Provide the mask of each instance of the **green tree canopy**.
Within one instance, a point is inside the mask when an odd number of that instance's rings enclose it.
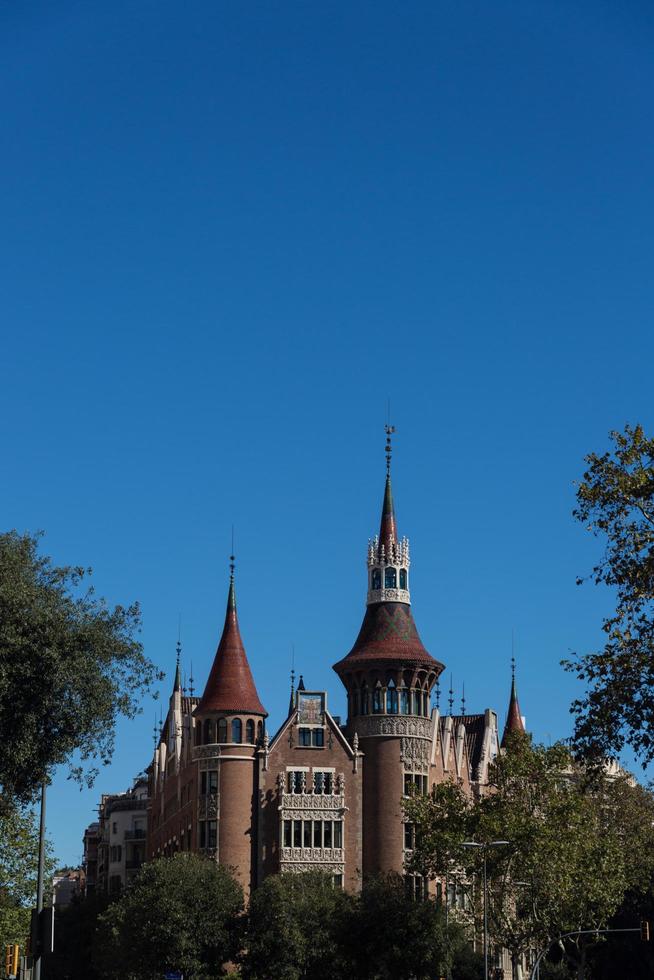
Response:
[[[484,842],[506,839],[508,846],[487,848],[489,887],[489,924],[493,942],[510,950],[515,959],[532,947],[542,948],[563,932],[605,927],[630,888],[645,894],[654,866],[654,800],[649,792],[620,774],[598,775],[591,782],[576,764],[566,746],[533,746],[527,736],[516,734],[509,740],[508,751],[499,755],[489,769],[489,794],[471,803],[456,786],[438,786],[430,796],[410,798],[405,805],[407,816],[420,828],[413,860],[414,869],[442,879],[453,874],[469,885],[480,872],[482,856],[479,849],[462,848],[463,838]],[[458,837],[452,837],[446,816],[448,809],[455,809],[459,799]],[[479,918],[481,897],[480,889],[470,889],[470,916]]]
[[[591,533],[605,540],[604,554],[592,571],[592,581],[610,586],[616,597],[615,613],[603,621],[606,642],[601,650],[574,656],[563,664],[587,685],[587,693],[572,704],[575,717],[575,741],[585,755],[598,761],[617,754],[628,744],[645,765],[654,759],[654,439],[647,438],[641,425],[611,433],[612,449],[600,455],[593,453],[586,457],[587,469],[577,490],[577,506],[573,514]]]
[[[298,874],[270,875],[253,894],[250,902],[246,948],[242,965],[243,975],[246,980],[299,980],[331,980],[352,975],[345,947],[347,930],[352,927],[353,899],[333,886],[331,876],[317,871]]]
[[[140,696],[158,676],[154,665],[146,658],[136,637],[140,624],[139,605],[110,607],[84,584],[91,570],[57,566],[38,552],[38,536],[13,532],[0,534],[0,768],[0,797],[6,807],[12,800],[27,802],[53,766],[66,761],[77,751],[80,763],[72,769],[73,775],[91,780],[96,771],[89,764],[89,760],[109,761],[113,752],[115,723],[119,715],[134,716]]]
[[[17,943],[23,947],[29,933],[30,907],[35,904],[38,862],[38,826],[32,809],[11,807],[0,809],[0,951],[9,943]],[[54,862],[50,856],[50,847],[46,846],[46,880],[53,874]]]
[[[243,894],[240,886],[225,868],[208,859],[188,853],[180,853],[171,858],[164,858],[146,864],[128,890],[100,917],[97,941],[97,966],[101,976],[117,980],[128,977],[132,980],[159,980],[165,971],[180,970],[190,979],[214,978],[224,975],[225,964],[237,957],[241,938],[240,918],[243,907]]]

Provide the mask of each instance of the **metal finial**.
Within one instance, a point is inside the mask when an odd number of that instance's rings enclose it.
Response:
[[[513,655],[511,658],[511,665],[512,681],[515,681],[516,663],[515,657]]]
[[[440,681],[437,677],[435,685],[435,701],[437,710],[440,710],[440,698],[441,696]]]
[[[386,443],[385,447],[386,461],[387,475],[390,475],[391,460],[392,452],[392,445],[391,436],[396,432],[395,426],[388,424],[384,426],[386,434]],[[390,402],[389,404],[389,413],[390,411]]]
[[[154,720],[153,733],[153,739],[155,750],[157,745],[158,739],[158,730],[156,712],[155,710]]]
[[[461,708],[462,715],[465,715],[465,684],[463,683],[462,687]]]
[[[453,687],[453,677],[451,673],[449,693],[448,701],[449,705],[449,713],[451,717],[453,713],[454,694]]]
[[[194,679],[192,675],[193,673],[192,664],[192,660],[190,663],[190,672],[188,682],[189,680],[189,693],[192,698],[194,695]]]
[[[160,706],[159,719],[159,736],[161,737],[163,729],[163,725],[162,710]]]
[[[184,696],[186,696],[187,690],[186,675],[185,670],[182,674],[182,684],[181,688],[183,697]]]

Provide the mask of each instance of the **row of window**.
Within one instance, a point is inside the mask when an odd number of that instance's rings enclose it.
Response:
[[[203,726],[201,722],[196,723],[196,745],[203,744],[228,743],[228,724],[226,719],[220,718],[216,724],[212,719],[206,719]],[[263,721],[258,721],[256,727],[256,742],[255,738],[255,723],[253,719],[247,719],[245,726],[245,743],[254,744],[262,739],[263,731]],[[231,721],[229,728],[232,743],[243,744],[243,724],[240,718],[236,718]]]
[[[308,772],[299,770],[295,770],[287,772],[287,792],[294,794],[312,793],[316,794],[329,795],[333,794],[334,790],[334,774],[330,771],[313,770],[313,778]]]
[[[365,685],[360,689],[353,692],[353,707],[355,715],[379,714],[402,715],[418,715],[427,717],[429,713],[429,696],[427,690],[417,689],[396,688],[391,679],[387,688],[379,686],[370,691]]]
[[[283,824],[283,847],[323,848],[343,848],[343,820],[296,820],[284,819]]]
[[[397,589],[397,572],[396,568],[388,566],[384,571],[384,589]],[[382,576],[380,568],[374,568],[371,572],[371,590],[376,591],[382,588]],[[407,589],[407,571],[404,567],[399,569],[399,587],[402,591]]]

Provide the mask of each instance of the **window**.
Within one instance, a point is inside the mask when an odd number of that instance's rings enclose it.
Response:
[[[415,845],[415,827],[413,823],[406,822],[404,826],[404,848],[407,850],[413,850]]]
[[[386,589],[395,589],[397,586],[397,575],[395,567],[387,567],[385,570],[385,577],[384,575]]]
[[[343,844],[343,825],[342,821],[334,821],[333,824],[334,837],[333,844],[334,848],[342,848]]]
[[[249,744],[254,744],[255,740],[255,731],[254,722],[252,719],[248,719],[246,723],[246,742]]]
[[[387,703],[386,705],[387,713],[392,714],[398,714],[398,692],[392,679],[389,683],[387,691]]]
[[[284,820],[283,835],[284,847],[292,847],[292,821],[288,819]]]
[[[311,729],[305,728],[299,728],[299,742],[300,746],[306,747],[311,745]]]
[[[379,686],[375,688],[373,694],[373,713],[383,713],[383,690]]]
[[[313,822],[313,846],[317,848],[322,848],[322,821],[317,820]]]
[[[212,740],[213,730],[212,732],[213,727],[211,721],[207,718],[204,723],[204,744],[211,744]]]
[[[399,702],[400,714],[409,714],[409,692],[405,689],[401,689],[399,692]]]
[[[262,721],[258,721],[257,726],[257,741],[261,741],[263,734],[263,725]]]
[[[427,775],[422,774],[404,773],[404,795],[407,796],[417,793],[424,795],[428,792],[428,779]]]
[[[321,728],[313,728],[312,731],[312,745],[315,747],[324,747],[324,730]]]
[[[114,863],[121,861],[121,856],[122,849],[120,845],[115,845],[110,848],[110,861]]]
[[[332,820],[324,820],[323,823],[323,848],[330,848],[333,846],[332,841]]]
[[[305,786],[305,775],[303,771],[298,770],[288,772],[288,790],[290,793],[299,794],[304,792]]]
[[[332,877],[332,884],[335,889],[343,889],[343,874],[333,874]]]
[[[364,686],[361,693],[362,714],[367,715],[369,712],[369,696],[368,687]]]
[[[331,795],[333,791],[333,772],[314,770],[313,788],[315,794]]]
[[[237,718],[238,719],[233,719],[231,729],[231,739],[232,743],[242,743],[242,724],[241,720]]]
[[[227,743],[227,723],[226,719],[222,718],[218,720],[218,743]]]
[[[302,820],[293,820],[293,846],[298,847],[302,847]]]
[[[207,848],[216,848],[217,844],[217,820],[208,820],[207,823]]]
[[[218,774],[217,770],[211,770],[201,772],[201,795],[214,794],[218,793]]]
[[[371,583],[371,588],[373,591],[381,589],[381,573],[380,569],[376,568],[372,570]]]
[[[400,568],[400,589],[405,590],[407,589],[407,572],[405,568]]]
[[[287,819],[283,821],[283,847],[323,848],[327,849],[343,847],[343,822],[336,820],[293,820]]]
[[[310,848],[312,845],[312,821],[306,819],[303,823],[303,846],[306,848]]]
[[[117,822],[114,821],[112,824],[112,833],[115,834],[117,833]]]

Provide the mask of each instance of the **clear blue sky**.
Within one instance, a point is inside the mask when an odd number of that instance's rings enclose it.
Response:
[[[113,602],[142,601],[146,653],[170,673],[181,613],[185,667],[191,658],[198,688],[206,678],[223,622],[231,523],[235,523],[240,624],[260,694],[275,730],[287,706],[291,643],[308,686],[328,688],[332,711],[345,712],[340,684],[330,666],[351,648],[365,607],[365,542],[377,528],[383,485],[383,430],[388,396],[397,428],[394,485],[400,530],[412,539],[412,606],[425,646],[453,672],[458,701],[464,680],[469,711],[495,707],[503,722],[508,694],[512,627],[516,631],[520,704],[538,741],[568,736],[576,682],[559,668],[560,657],[596,646],[611,597],[574,579],[590,568],[599,547],[570,517],[585,452],[606,447],[608,430],[639,420],[652,432],[654,173],[654,11],[650,3],[558,2],[299,3],[138,0],[5,1],[0,8],[2,386],[2,524],[46,533],[44,547],[58,562],[93,565],[97,590]],[[123,790],[151,758],[154,705],[138,721],[120,724],[114,764],[88,793],[57,776],[49,802],[49,829],[60,859],[75,862],[99,793]]]

